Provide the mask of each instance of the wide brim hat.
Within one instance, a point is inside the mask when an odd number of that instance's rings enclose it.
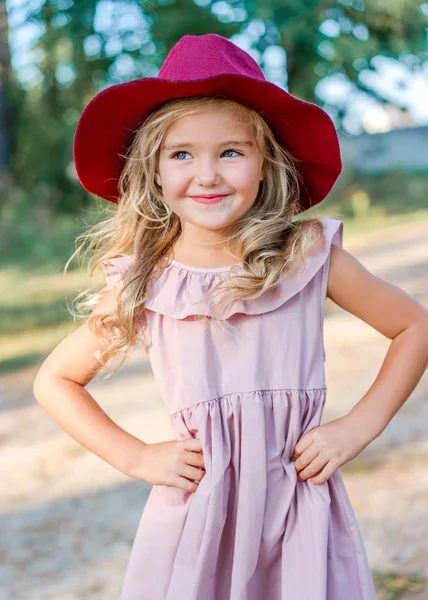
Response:
[[[156,108],[173,99],[202,96],[219,96],[234,100],[253,109],[262,116],[274,132],[276,140],[296,158],[301,177],[300,206],[303,211],[319,203],[326,197],[340,174],[342,167],[339,143],[335,127],[329,115],[321,107],[298,98],[266,79],[260,67],[252,57],[229,40],[217,34],[196,35],[184,35],[168,54],[157,76],[141,78],[124,83],[112,85],[99,92],[87,105],[80,116],[75,133],[73,152],[77,175],[83,187],[89,192],[111,202],[117,202],[119,194],[118,181],[124,165],[124,158],[135,131]]]

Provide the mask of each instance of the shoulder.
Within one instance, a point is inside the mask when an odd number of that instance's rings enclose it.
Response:
[[[426,320],[427,314],[426,308],[400,288],[376,276],[368,270],[352,255],[344,249],[332,244],[327,289],[327,296],[339,306],[362,320],[390,339],[420,319]]]
[[[103,260],[100,264],[104,273],[105,278],[108,289],[115,288],[119,290],[123,287],[126,276],[129,270],[135,263],[135,259],[134,255],[124,255],[122,256],[116,257]]]
[[[318,242],[313,250],[315,253],[319,252],[323,253],[327,256],[332,245],[343,247],[343,221],[339,219],[327,217],[315,217],[312,221],[312,230]]]
[[[330,260],[328,281],[327,290],[327,296],[336,302],[341,299],[345,291],[345,287],[350,290],[350,285],[355,291],[355,287],[362,292],[362,285],[369,288],[373,283],[374,275],[369,272],[356,258],[342,247],[332,244],[330,252],[331,253]]]

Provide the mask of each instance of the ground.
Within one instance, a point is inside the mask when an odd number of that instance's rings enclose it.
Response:
[[[0,596],[6,600],[117,600],[132,541],[150,486],[121,474],[79,445],[57,426],[35,401],[32,395],[32,384],[36,370],[32,368],[1,377],[0,466],[1,482]],[[384,432],[355,459],[342,468],[345,484],[360,525],[371,568],[378,578],[378,600],[424,600],[428,596],[428,540],[428,378],[426,373],[415,391]],[[390,342],[377,332],[328,301],[325,324],[326,372],[328,391],[323,423],[347,413],[374,381]],[[138,347],[120,370],[108,381],[98,376],[87,389],[118,424],[147,442],[172,439],[173,434],[143,350]],[[428,225],[426,221],[368,236],[362,244],[344,244],[367,268],[377,275],[401,287],[424,304],[428,305]],[[412,584],[411,577],[414,572],[418,579]]]

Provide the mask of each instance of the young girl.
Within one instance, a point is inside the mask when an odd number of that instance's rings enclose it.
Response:
[[[72,437],[125,474],[153,485],[134,542],[120,598],[124,600],[375,600],[375,590],[359,528],[339,468],[358,455],[384,429],[414,389],[426,368],[428,355],[428,314],[425,308],[402,291],[372,275],[342,247],[342,221],[330,218],[295,219],[296,215],[324,200],[341,171],[339,147],[333,123],[322,109],[294,97],[268,81],[251,57],[225,38],[212,34],[183,37],[169,54],[158,76],[112,86],[99,93],[85,108],[76,131],[74,151],[77,173],[84,188],[111,202],[112,214],[82,237],[105,273],[108,290],[82,304],[94,308],[86,322],[58,345],[41,366],[33,386],[36,399]],[[326,395],[323,336],[324,306],[326,296],[394,341],[372,387],[347,415],[320,426]],[[147,444],[123,430],[110,420],[84,388],[101,368],[106,368],[121,349],[126,351],[139,341],[143,343],[170,416],[176,440]]]

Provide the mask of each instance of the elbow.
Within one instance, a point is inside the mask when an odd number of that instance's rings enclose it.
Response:
[[[425,356],[426,360],[426,364],[428,367],[428,310],[427,312],[424,321],[422,325],[423,334],[425,342],[426,354]]]
[[[49,391],[53,389],[54,385],[55,377],[51,374],[46,371],[42,368],[40,368],[35,377],[32,388],[33,395],[35,399],[38,403],[42,405],[46,401],[49,396]]]
[[[35,380],[34,378],[32,389],[33,395],[35,399],[40,404],[43,397],[43,390],[45,387],[44,377],[39,370],[36,375]]]
[[[413,332],[417,335],[422,339],[424,339],[428,342],[428,309],[424,306],[418,303],[417,310],[416,314],[412,314],[412,318],[409,317],[406,329]]]
[[[415,329],[417,329],[422,336],[426,341],[428,346],[428,310],[425,310],[423,315],[414,324]]]
[[[414,334],[419,341],[423,353],[425,357],[425,362],[428,367],[428,311],[426,310],[424,314],[417,320],[415,321],[409,329],[413,330]]]

